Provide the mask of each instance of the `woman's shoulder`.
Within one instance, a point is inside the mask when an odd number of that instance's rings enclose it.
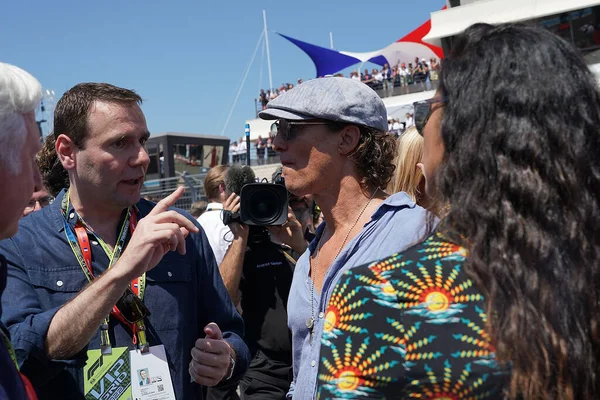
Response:
[[[482,295],[464,271],[463,265],[467,255],[467,250],[438,233],[434,233],[424,241],[413,246],[404,251],[374,262],[354,268],[346,272],[340,283],[349,287],[362,288],[367,290],[378,297],[390,294],[389,301],[408,307],[414,307],[420,303],[430,301],[430,294],[443,293],[449,301],[484,301]]]
[[[441,233],[436,232],[423,241],[408,248],[405,251],[393,254],[383,259],[372,262],[352,269],[349,273],[363,273],[376,270],[376,271],[385,270],[395,273],[402,273],[403,270],[423,270],[434,269],[442,264],[451,264],[455,266],[462,265],[468,254],[466,249],[450,240]]]

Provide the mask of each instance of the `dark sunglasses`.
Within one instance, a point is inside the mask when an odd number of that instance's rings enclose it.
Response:
[[[150,315],[150,312],[142,301],[131,289],[132,288],[128,288],[125,292],[117,302],[116,307],[118,308],[125,320],[130,323],[136,323],[142,320],[146,317]]]
[[[417,130],[420,135],[423,136],[423,130],[433,112],[433,108],[432,105],[438,103],[445,103],[447,100],[446,96],[441,98],[434,98],[426,100],[413,103],[414,109],[414,123]]]
[[[299,130],[293,128],[308,125],[327,125],[329,122],[321,121],[288,121],[284,119],[280,119],[275,122],[271,126],[270,134],[273,138],[278,135],[285,141],[290,141],[294,139],[297,135]]]

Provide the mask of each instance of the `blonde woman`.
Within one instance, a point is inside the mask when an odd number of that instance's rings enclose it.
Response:
[[[407,193],[411,199],[420,205],[423,196],[424,190],[423,174],[420,168],[417,166],[421,161],[423,153],[423,138],[414,126],[410,126],[398,139],[397,156],[395,162],[396,167],[394,175],[387,187],[387,192],[391,194],[403,191]]]

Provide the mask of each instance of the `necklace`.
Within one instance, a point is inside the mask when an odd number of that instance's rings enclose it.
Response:
[[[312,341],[315,322],[314,296],[315,287],[313,269],[309,264],[309,270],[311,277],[311,317],[306,322],[306,326],[309,330],[309,342],[312,346]],[[351,227],[346,234],[344,239],[341,245],[338,249],[334,258],[331,264],[333,264],[339,255],[342,249],[343,249],[350,234],[355,227],[377,192],[379,190],[377,187],[370,197],[368,201],[359,214]],[[322,241],[325,234],[325,229],[328,227],[326,226],[322,233],[317,244],[317,252],[314,264],[315,264],[315,273],[318,268],[322,245]]]

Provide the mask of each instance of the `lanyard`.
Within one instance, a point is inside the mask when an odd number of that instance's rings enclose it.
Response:
[[[21,379],[26,393],[29,400],[37,400],[37,396],[33,387],[27,377],[20,372],[17,360],[16,355],[13,348],[9,338],[1,328],[0,330],[0,336],[2,337],[3,341],[11,359],[14,364],[17,371]]]
[[[73,230],[67,222],[67,216],[69,200],[69,191],[63,197],[62,208],[64,219],[64,228],[66,236],[72,250],[89,282],[92,282],[94,278],[92,262],[91,250],[87,230],[92,231],[81,217]],[[100,237],[96,236],[100,245],[110,260],[108,268],[111,268],[116,262],[123,251],[128,231],[132,235],[137,225],[137,212],[131,208],[128,208],[126,217],[120,230],[116,245],[112,251],[108,246]],[[132,332],[134,344],[139,344],[143,351],[148,351],[148,346],[145,333],[145,326],[143,320],[136,323],[130,323],[126,321],[121,312],[115,305],[110,314],[124,324],[129,327]],[[109,320],[107,316],[100,327],[100,335],[102,354],[111,354],[111,345],[108,332],[109,324]],[[145,290],[146,277],[144,273],[141,277],[137,278],[131,282],[131,288],[134,294],[136,295],[143,301]]]

